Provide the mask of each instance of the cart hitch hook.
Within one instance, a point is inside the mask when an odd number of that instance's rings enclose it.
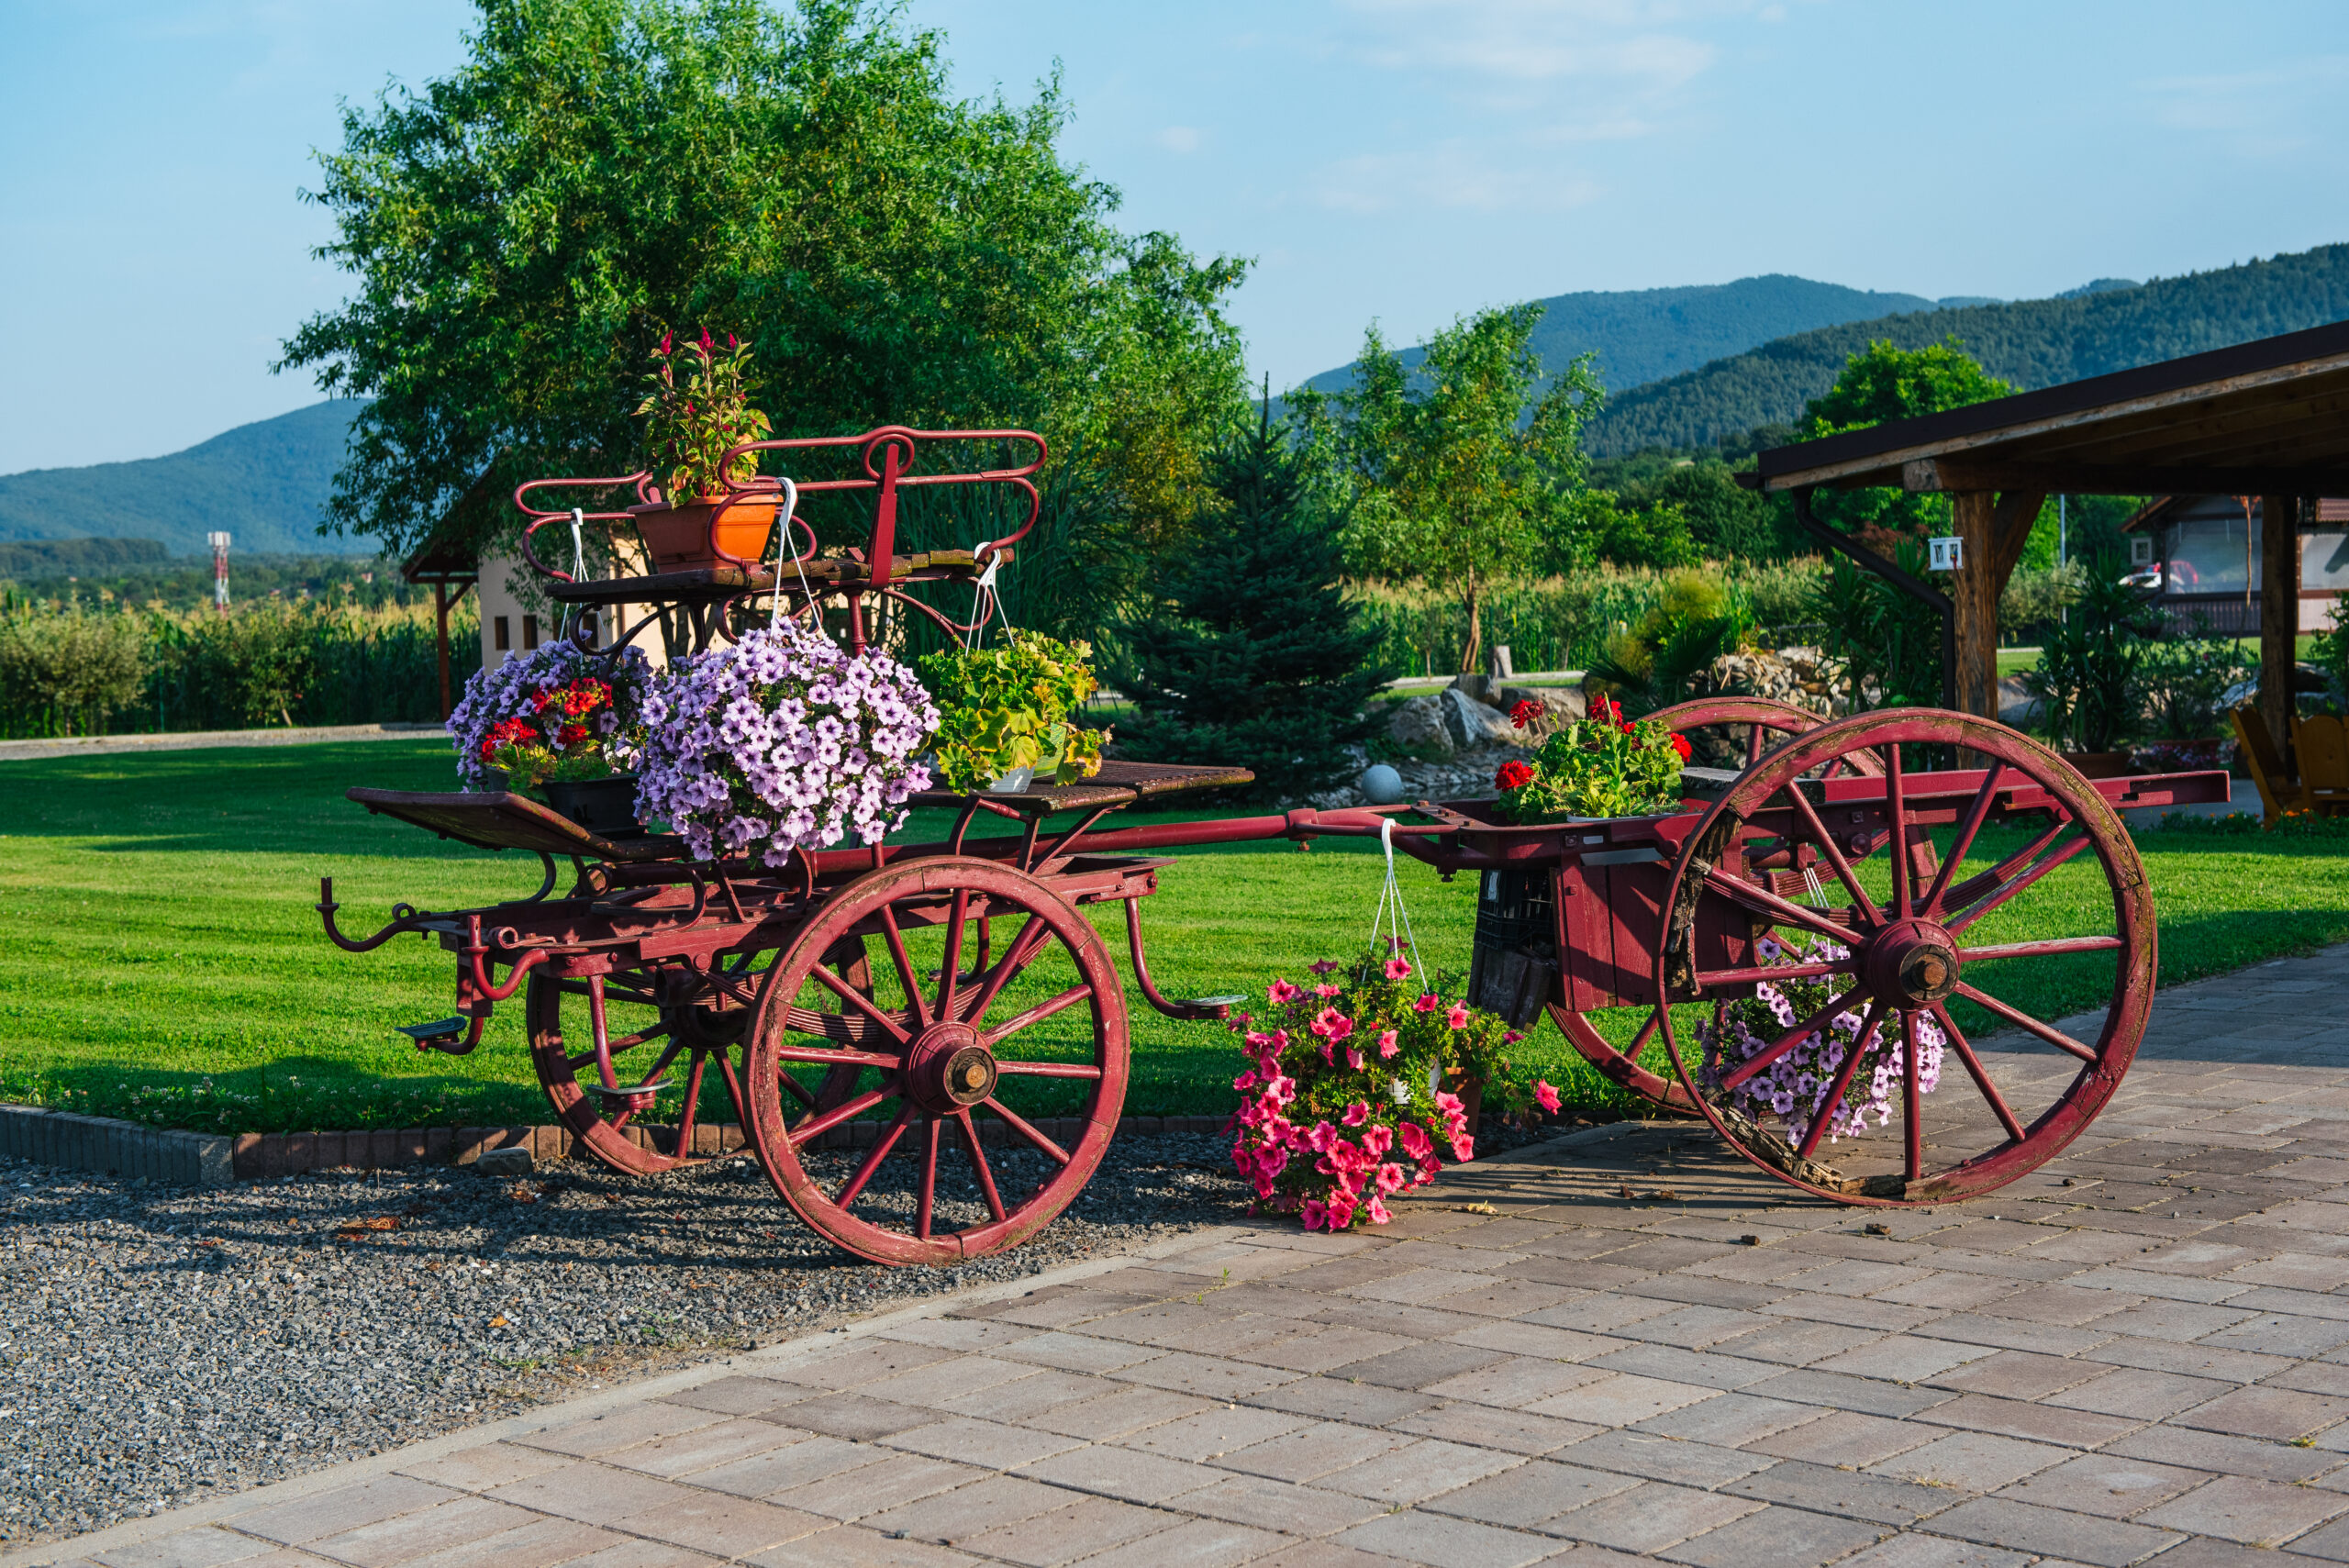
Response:
[[[394,919],[373,936],[358,940],[348,938],[340,931],[335,917],[340,906],[333,897],[333,878],[321,877],[321,898],[314,907],[320,916],[326,934],[339,947],[354,953],[369,951],[397,936],[418,928],[430,916],[404,903],[394,906]]]
[[[491,948],[483,940],[481,917],[477,914],[468,917],[468,942],[462,951],[470,968],[470,977],[479,995],[490,1003],[508,1000],[517,993],[529,971],[551,956],[543,949],[531,949],[516,961],[503,987],[491,984],[484,962]],[[507,927],[497,932],[499,947],[511,947],[516,934]]]

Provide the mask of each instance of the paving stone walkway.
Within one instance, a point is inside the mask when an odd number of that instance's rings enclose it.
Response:
[[[1421,1564],[1470,1568],[1650,1556],[1698,1568],[2005,1568],[2034,1561],[2176,1568],[2349,1561],[2349,948],[2164,994],[2147,1046],[2115,1102],[2059,1163],[1983,1201],[1887,1216],[1794,1200],[1686,1126],[1622,1125],[1462,1169],[1381,1232],[1332,1238],[1252,1225],[919,1307],[805,1341],[5,1560],[128,1568],[673,1568],[1085,1563],[1089,1568]],[[1625,1200],[1667,1184],[1675,1201]]]

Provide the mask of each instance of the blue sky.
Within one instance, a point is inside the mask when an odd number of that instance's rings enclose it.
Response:
[[[1126,195],[1124,222],[1260,263],[1233,305],[1255,368],[1282,386],[1350,359],[1371,318],[1405,342],[1475,307],[1573,291],[1714,283],[1768,271],[1925,295],[2043,295],[2100,275],[2164,276],[2349,238],[2349,8],[2332,3],[1814,0],[909,0],[911,20],[945,30],[959,90],[1025,99],[1058,60],[1074,119],[1066,151]],[[328,228],[295,194],[311,179],[310,149],[339,141],[338,97],[366,101],[392,77],[416,83],[455,64],[471,8],[447,0],[0,0],[0,329],[11,370],[0,390],[0,473],[158,454],[314,399],[308,383],[267,370],[287,331],[343,294],[340,276],[306,255]]]

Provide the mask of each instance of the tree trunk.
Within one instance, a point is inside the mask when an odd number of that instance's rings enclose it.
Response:
[[[1468,630],[1459,672],[1464,674],[1477,673],[1481,642],[1480,597],[1478,589],[1473,585],[1466,591],[1465,599],[1469,615]]]

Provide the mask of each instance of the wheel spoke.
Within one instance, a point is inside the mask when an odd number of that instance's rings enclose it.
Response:
[[[1962,964],[2019,957],[2043,956],[2118,950],[2125,945],[2121,938],[2115,936],[2102,936],[2019,942],[1958,950],[1958,957]]]
[[[1872,897],[1859,883],[1854,871],[1806,795],[1801,791],[1799,780],[1790,780],[1782,790],[1795,804],[1806,828],[1853,900],[1855,909],[1874,927],[1884,923]]]
[[[1929,919],[1938,914],[1954,872],[1969,851],[1993,802],[2007,764],[1996,759],[1961,823],[1951,850],[1920,905],[1919,913]]]
[[[1816,1033],[1832,1018],[1846,1009],[1846,1005],[1860,993],[1860,987],[1855,986],[1833,998],[1807,1019],[1797,1025],[1771,1045],[1742,1063],[1733,1071],[1724,1075],[1721,1085],[1724,1091],[1733,1090],[1770,1065],[1809,1036]]]
[[[996,1065],[999,1076],[1032,1076],[1072,1079],[1099,1080],[1103,1073],[1098,1067],[1076,1063],[1013,1061],[1009,1062],[998,1060]]]
[[[909,1043],[910,1036],[904,1029],[861,992],[836,974],[827,966],[819,962],[811,967],[812,976],[863,1013],[901,1044]]]
[[[1908,827],[1905,807],[1905,781],[1900,745],[1896,742],[1887,745],[1887,806],[1889,832],[1889,854],[1893,917],[1907,920],[1912,914],[1911,892],[1912,868],[1909,863]]]
[[[976,1026],[985,1017],[1009,981],[1023,971],[1032,962],[1052,933],[1039,915],[1030,915],[1028,922],[1004,951],[995,967],[987,973],[974,1001],[965,1012],[963,1020]]]
[[[960,976],[963,928],[968,917],[970,896],[968,889],[957,888],[953,893],[946,934],[939,998],[934,1016],[941,1019],[955,1018],[954,1000]]]
[[[1717,985],[1727,986],[1762,982],[1774,984],[1783,980],[1813,979],[1850,971],[1851,962],[1847,960],[1840,962],[1814,962],[1787,965],[1772,965],[1738,969],[1697,972],[1695,978],[1699,992]]]
[[[1745,767],[1750,770],[1760,758],[1764,750],[1764,728],[1759,722],[1749,724],[1745,748]]]
[[[2099,1059],[2095,1051],[2053,1027],[1981,991],[1973,985],[1961,982],[1955,992],[1998,1017],[2087,1062],[2094,1063]]]
[[[1809,1160],[1835,1115],[1863,1059],[1868,1054],[1881,1002],[1872,997],[1863,1017],[1861,1027],[1834,1081],[1820,1102],[1798,1151],[1804,1160]]]
[[[1712,866],[1705,871],[1706,886],[1758,912],[1771,916],[1777,923],[1797,925],[1838,941],[1850,941],[1854,932],[1836,924],[1821,913],[1800,906]]]
[[[780,1085],[799,1101],[802,1106],[809,1109],[815,1109],[818,1104],[817,1096],[799,1083],[794,1075],[787,1072],[780,1072],[777,1075]]]
[[[697,1050],[693,1053],[678,1121],[674,1156],[679,1159],[688,1158],[693,1152],[693,1142],[698,1096],[703,1084],[707,1064],[707,1051]]]
[[[1058,1145],[996,1099],[990,1098],[983,1103],[1031,1144],[1060,1164],[1065,1166],[1071,1162],[1072,1156]]]
[[[1943,901],[1944,908],[1963,909],[1975,899],[1996,887],[2029,863],[2056,840],[2071,822],[2067,817],[2059,819],[2030,844],[1998,864],[1968,879],[1945,894]]]
[[[911,1102],[905,1102],[895,1118],[875,1140],[874,1145],[835,1200],[836,1206],[845,1211],[864,1189],[907,1127],[914,1112]]]
[[[1962,932],[1987,914],[2016,897],[2045,875],[2066,862],[2091,845],[2090,838],[2083,834],[2035,863],[2021,874],[2006,882],[1967,907],[1964,913],[1945,922],[1945,928],[1953,936]]]
[[[1949,1046],[1956,1051],[1976,1087],[2013,1142],[2019,1144],[2024,1140],[2025,1131],[1943,1005],[1935,1002],[1932,1013]]]
[[[981,1043],[992,1049],[1004,1040],[1087,998],[1091,994],[1090,984],[1081,984],[1029,1008],[1008,1020],[1000,1028],[981,1035]]]
[[[608,1049],[615,1052],[665,1036],[668,1032],[666,1025],[659,1025],[642,1031],[607,1040]],[[585,1051],[567,1056],[566,1061],[574,1069],[598,1061],[598,1053],[592,1049]]]
[[[968,1107],[963,1107],[956,1110],[956,1119],[992,1218],[999,1222],[1005,1218],[1007,1212],[1000,1197],[990,1166],[984,1154],[977,1131]]]
[[[893,906],[884,905],[879,913],[885,945],[896,970],[917,1029],[927,1028],[931,1021],[925,995],[908,958]]]
[[[785,1042],[775,1048],[775,1055],[783,1062],[842,1065],[872,1066],[886,1070],[896,1070],[903,1059],[896,1055],[811,1046],[800,1046]]]
[[[876,1090],[861,1095],[786,1131],[786,1139],[795,1148],[803,1146],[832,1127],[849,1120],[889,1097],[885,1092]]]
[[[919,1240],[928,1240],[931,1235],[937,1169],[942,1123],[938,1118],[925,1118],[923,1135],[922,1169],[916,1219],[916,1231]],[[951,1005],[952,994],[950,988],[941,1005]]]
[[[1917,1015],[1915,1009],[1901,1009],[1900,1016],[1903,1042],[1903,1083],[1904,1169],[1906,1180],[1914,1183],[1920,1175],[1922,1152],[1921,1100],[1918,1051]]]

